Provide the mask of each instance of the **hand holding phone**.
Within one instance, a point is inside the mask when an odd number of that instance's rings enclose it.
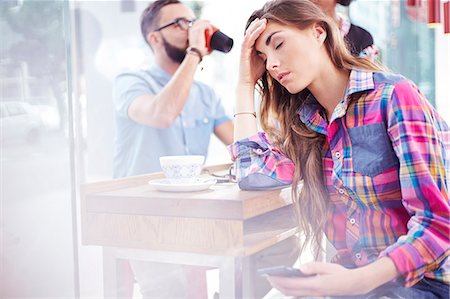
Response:
[[[274,266],[276,267],[273,267],[261,268],[257,270],[258,275],[269,276],[291,277],[308,277],[313,275],[303,273],[301,270],[292,267],[286,266]]]

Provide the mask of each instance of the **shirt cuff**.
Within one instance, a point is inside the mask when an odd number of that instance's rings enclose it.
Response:
[[[294,166],[292,162],[276,148],[271,145],[264,132],[261,132],[248,138],[237,141],[228,147],[232,159],[235,163],[236,176],[239,182],[239,187],[244,190],[268,190],[282,188],[288,186],[292,183],[292,179],[294,171]]]
[[[214,120],[214,128],[215,128],[220,125],[228,121],[231,121],[231,118],[226,115],[223,116]]]
[[[388,256],[394,263],[396,267],[398,272],[403,276],[404,280],[404,287],[410,287],[414,285],[423,278],[426,268],[419,265],[423,265],[423,257],[421,253],[411,244],[407,243],[400,244],[402,245],[396,244],[392,245],[382,252],[381,251],[380,257]]]
[[[235,162],[238,158],[250,155],[248,151],[254,149],[256,154],[262,154],[268,147],[269,142],[264,132],[260,132],[250,137],[235,142],[227,147],[229,152],[231,156],[231,160]]]

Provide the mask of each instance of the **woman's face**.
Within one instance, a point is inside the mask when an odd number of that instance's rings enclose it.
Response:
[[[276,80],[288,90],[292,94],[298,93],[309,86],[319,75],[322,63],[326,54],[323,44],[326,34],[324,30],[317,25],[312,26],[304,30],[300,30],[296,28],[269,21],[265,29],[261,34],[256,41],[255,47],[259,57],[265,61],[266,68],[272,78]]]

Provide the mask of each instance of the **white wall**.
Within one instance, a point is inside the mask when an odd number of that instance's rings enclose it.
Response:
[[[235,98],[235,89],[239,67],[240,46],[243,39],[246,21],[253,11],[261,7],[266,1],[262,0],[242,1],[229,1],[211,0],[204,3],[202,18],[208,20],[226,34],[233,38],[234,42],[233,48],[229,53],[225,54],[217,52],[213,52],[211,56],[205,59],[204,67],[203,71],[199,71],[197,75],[198,79],[211,85],[221,95],[226,110],[230,117],[234,114]],[[221,142],[213,136],[208,152],[211,153],[207,158],[206,164],[214,164],[231,162],[228,152]]]

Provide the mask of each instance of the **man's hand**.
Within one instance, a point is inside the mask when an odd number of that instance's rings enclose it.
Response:
[[[211,24],[207,21],[203,20],[197,20],[189,30],[189,46],[197,49],[201,52],[202,56],[208,55],[211,52],[206,46],[205,31],[208,31],[210,35],[211,34],[213,33],[213,28]]]

